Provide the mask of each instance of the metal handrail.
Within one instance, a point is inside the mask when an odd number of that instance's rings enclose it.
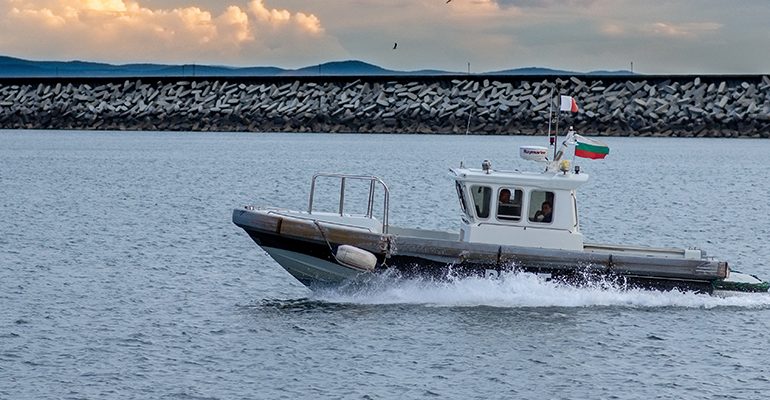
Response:
[[[341,217],[344,213],[345,187],[345,183],[347,179],[370,181],[366,218],[373,218],[374,200],[374,193],[377,182],[384,188],[384,196],[382,230],[383,233],[388,233],[389,194],[389,190],[387,186],[379,177],[368,175],[357,175],[333,173],[316,173],[312,178],[309,198],[308,213],[312,215],[313,207],[314,195],[317,177],[328,177],[340,179],[339,213]]]

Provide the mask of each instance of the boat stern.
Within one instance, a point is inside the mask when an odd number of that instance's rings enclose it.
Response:
[[[713,293],[717,295],[729,295],[732,293],[766,293],[770,292],[770,282],[764,281],[753,275],[731,270],[727,278],[714,281],[713,285],[714,291]]]

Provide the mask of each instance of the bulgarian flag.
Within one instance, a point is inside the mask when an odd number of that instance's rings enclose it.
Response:
[[[576,147],[575,148],[575,156],[580,157],[594,159],[604,159],[609,153],[609,148],[605,143],[589,138],[584,137],[578,134],[575,134]]]
[[[569,96],[562,96],[564,95],[560,96],[560,111],[565,111],[578,112],[578,107],[577,103],[573,97]]]

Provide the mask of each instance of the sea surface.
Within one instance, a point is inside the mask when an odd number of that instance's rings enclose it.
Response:
[[[688,293],[564,287],[519,273],[488,280],[476,278],[443,282],[383,280],[364,289],[310,292],[287,274],[230,221],[232,209],[248,204],[306,209],[310,178],[317,171],[375,174],[390,185],[391,224],[457,231],[460,210],[447,169],[460,163],[477,167],[487,158],[499,169],[539,169],[518,158],[518,145],[544,145],[544,137],[521,137],[150,132],[0,131],[0,399],[741,399],[762,399],[770,396],[770,295],[721,298]],[[770,279],[770,141],[730,139],[605,138],[612,151],[606,160],[578,160],[591,179],[579,193],[581,226],[587,241],[664,246],[697,246],[729,262],[733,268]]]

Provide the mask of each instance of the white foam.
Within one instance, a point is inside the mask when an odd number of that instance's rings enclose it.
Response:
[[[598,284],[591,287],[574,287],[546,280],[533,274],[509,273],[493,279],[474,277],[436,281],[417,279],[395,279],[387,277],[376,278],[366,284],[317,292],[313,296],[316,300],[337,303],[372,304],[420,304],[433,306],[462,307],[484,306],[513,308],[518,307],[583,307],[606,306],[644,307],[676,307],[695,308],[736,307],[759,308],[770,307],[770,294],[747,294],[739,296],[720,297],[690,292],[670,291],[665,292],[634,289],[629,290],[613,287],[607,284]]]

